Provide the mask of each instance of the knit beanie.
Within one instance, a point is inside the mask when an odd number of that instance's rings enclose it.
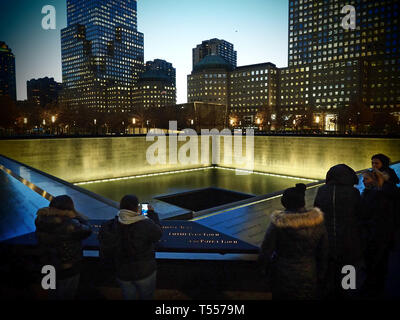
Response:
[[[306,185],[301,183],[300,184],[296,184],[296,187],[287,189],[285,190],[281,199],[281,202],[284,207],[288,210],[292,211],[296,211],[301,208],[305,207],[305,197]]]

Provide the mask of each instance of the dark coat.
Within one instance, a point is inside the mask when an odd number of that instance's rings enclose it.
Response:
[[[261,247],[261,259],[270,271],[271,283],[271,287],[273,299],[319,299],[319,288],[321,283],[325,277],[327,267],[328,251],[329,246],[327,233],[323,222],[324,220],[323,214],[317,207],[310,211],[298,213],[293,213],[282,211],[274,212],[271,217],[271,223],[267,231]]]
[[[125,281],[134,281],[146,278],[156,271],[157,267],[155,257],[155,245],[160,240],[162,233],[157,214],[149,212],[149,218],[143,217],[134,223],[127,225],[117,222],[116,231],[120,233],[121,237],[121,242],[117,250],[115,260],[116,274],[118,279]]]
[[[53,265],[57,270],[65,273],[70,270],[74,273],[79,273],[79,265],[83,257],[82,244],[82,240],[90,236],[91,232],[90,228],[85,220],[80,217],[75,211],[67,211],[49,207],[40,209],[37,211],[37,217],[35,221],[36,229],[35,233],[40,247],[44,250],[43,263]]]
[[[343,164],[332,167],[328,172],[326,179],[326,184],[318,189],[317,195],[313,206],[320,208],[324,212],[325,222],[329,237],[330,253],[330,260],[337,262],[338,266],[349,265],[357,265],[363,258],[360,237],[358,217],[361,197],[359,190],[353,186],[358,183],[358,178],[353,169]]]
[[[395,220],[396,222],[394,201],[397,193],[397,188],[391,182],[385,182],[381,188],[365,189],[364,190],[361,196],[361,213],[360,218],[362,239],[365,246],[365,256],[368,270],[374,270],[376,265],[383,259],[386,251],[387,251],[395,237]]]

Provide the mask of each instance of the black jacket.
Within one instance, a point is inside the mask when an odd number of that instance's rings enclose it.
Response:
[[[146,278],[152,274],[157,268],[155,257],[155,246],[162,236],[162,232],[157,214],[149,211],[148,218],[143,216],[139,217],[138,221],[130,224],[123,224],[117,221],[116,231],[120,233],[121,237],[120,243],[116,252],[115,260],[116,274],[120,280],[129,281],[134,281]]]
[[[63,272],[67,270],[73,270],[73,273],[78,273],[79,265],[83,256],[81,241],[90,236],[91,232],[90,228],[85,220],[79,216],[76,212],[56,209],[56,208],[40,208],[37,213],[37,217],[35,221],[36,229],[35,233],[40,247],[42,248],[44,253],[43,258],[43,263],[53,265],[57,271]]]
[[[340,164],[331,168],[327,173],[326,184],[318,189],[317,195],[315,201],[314,206],[319,208],[324,212],[325,222],[329,237],[330,253],[331,260],[338,262],[338,265],[355,265],[361,261],[363,256],[362,251],[360,237],[358,216],[360,209],[360,191],[353,186],[358,183],[358,178],[353,169],[344,164]]]
[[[329,245],[327,233],[323,222],[324,220],[323,214],[317,207],[307,212],[294,213],[282,211],[274,212],[271,217],[271,223],[267,231],[261,247],[261,255],[260,260],[264,262],[270,271],[273,299],[318,299],[320,294],[320,286],[325,277],[327,268],[328,252]]]
[[[395,223],[396,219],[395,214],[395,207],[394,202],[397,192],[397,188],[391,182],[385,182],[381,188],[365,189],[364,190],[361,196],[361,213],[360,217],[361,225],[362,239],[365,246],[364,250],[368,269],[374,270],[375,266],[380,262],[380,259],[384,258],[385,251],[388,249],[395,237]]]

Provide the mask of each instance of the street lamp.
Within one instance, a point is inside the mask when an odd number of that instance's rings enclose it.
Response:
[[[132,124],[135,125],[136,125],[136,118],[133,118],[132,120]]]

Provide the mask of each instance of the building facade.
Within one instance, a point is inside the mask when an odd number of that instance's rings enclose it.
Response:
[[[139,74],[144,71],[144,35],[137,30],[137,0],[67,0],[67,18],[68,26],[61,31],[62,64],[63,84],[65,89],[63,93],[63,100],[72,107],[81,105],[104,112],[129,112],[131,108],[131,101],[132,91],[139,78]]]
[[[145,66],[146,71],[159,71],[163,73],[169,77],[171,81],[176,87],[176,70],[173,66],[173,64],[161,59],[154,59],[156,60],[146,62],[146,68]]]
[[[11,50],[5,42],[0,42],[0,96],[9,96],[12,100],[16,101],[16,92],[15,61],[15,57]]]
[[[28,101],[37,105],[37,106],[44,107],[49,104],[58,102],[59,93],[61,92],[62,88],[62,84],[57,82],[52,78],[45,77],[40,79],[33,79],[27,82],[27,95]]]
[[[197,102],[221,104],[226,106],[231,119],[236,119],[230,125],[240,127],[255,127],[260,126],[265,117],[265,113],[271,113],[272,109],[276,107],[278,96],[278,69],[273,63],[265,63],[238,67],[234,68],[221,57],[217,55],[208,55],[196,65],[192,72],[188,77],[188,102],[191,103]]]
[[[303,0],[289,0],[289,39],[288,68],[280,69],[280,86],[279,105],[286,110],[298,108],[312,109],[319,120],[322,115],[325,130],[337,130],[335,118],[347,110],[357,108],[363,113],[382,111],[393,113],[400,112],[400,75],[399,8],[397,1],[356,0],[350,3],[354,7],[355,21],[355,28],[343,27],[342,23],[349,11],[342,13],[342,8],[349,4],[346,0],[319,1]]]
[[[159,108],[176,104],[176,90],[174,78],[168,75],[167,73],[160,70],[148,70],[139,76],[139,80],[135,86],[133,93],[132,105],[136,108]]]
[[[223,58],[235,69],[237,65],[237,53],[234,49],[234,45],[224,40],[216,39],[217,38],[204,41],[195,48],[193,50],[193,68],[204,58],[209,55],[217,55]]]
[[[271,63],[258,64],[238,67],[229,74],[229,93],[228,104],[230,114],[235,116],[236,125],[240,126],[249,127],[260,125],[264,122],[265,114],[271,113],[276,106],[278,89],[277,84],[278,68]]]

